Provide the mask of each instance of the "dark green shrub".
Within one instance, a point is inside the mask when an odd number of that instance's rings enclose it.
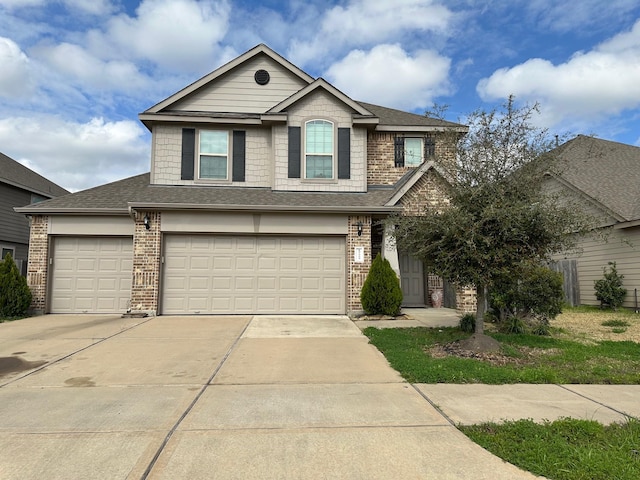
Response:
[[[562,274],[555,272],[544,266],[535,264],[529,264],[523,266],[517,271],[509,275],[503,275],[493,286],[490,293],[490,307],[502,323],[510,317],[518,317],[524,320],[535,318],[537,320],[544,319],[548,320],[554,318],[561,312],[564,299]]]
[[[512,334],[523,334],[527,332],[527,326],[524,320],[516,315],[508,317],[503,323],[502,321],[500,330],[505,333]]]
[[[360,297],[363,308],[367,314],[381,314],[395,316],[399,314],[403,296],[400,286],[399,280],[396,274],[393,270],[389,262],[378,254],[372,264],[361,291]]]
[[[609,262],[610,270],[608,273],[606,267],[603,268],[603,278],[594,282],[594,285],[596,297],[600,302],[602,307],[607,306],[612,308],[615,310],[622,305],[627,292],[627,290],[623,287],[622,287],[624,275],[618,274],[616,267],[616,262]]]
[[[475,314],[467,313],[461,317],[459,325],[460,330],[467,333],[471,333],[475,332],[475,321],[476,323]]]
[[[21,276],[19,271],[11,255],[7,254],[4,259],[0,261],[0,318],[6,318],[21,317],[25,316],[31,302],[32,296],[25,278]]]

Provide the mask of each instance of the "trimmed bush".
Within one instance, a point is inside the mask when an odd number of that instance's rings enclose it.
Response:
[[[603,268],[603,278],[594,282],[594,285],[596,297],[601,303],[601,308],[605,306],[611,307],[615,310],[622,305],[627,292],[625,288],[622,287],[624,275],[618,274],[616,267],[616,262],[609,262],[610,270],[608,273],[606,267]]]
[[[360,297],[363,308],[367,314],[374,315],[380,314],[392,316],[397,316],[400,312],[400,308],[403,298],[398,277],[392,268],[388,260],[383,258],[378,254],[372,264],[361,291]]]
[[[7,254],[4,259],[0,263],[0,318],[12,318],[25,316],[32,300],[32,295],[28,286],[25,278],[21,276],[19,271],[11,255]]]
[[[516,274],[503,276],[492,288],[490,294],[490,304],[499,320],[504,323],[509,317],[518,317],[522,319],[534,318],[538,321],[552,319],[561,313],[564,299],[562,274],[555,272],[543,265],[524,265]]]

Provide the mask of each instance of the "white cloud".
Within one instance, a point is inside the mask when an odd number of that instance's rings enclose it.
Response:
[[[86,123],[65,121],[57,117],[45,116],[7,118],[0,120],[0,145],[3,145],[3,152],[68,190],[75,191],[106,183],[149,170],[150,157],[147,135],[138,122],[128,120],[109,122],[101,118],[94,118]]]
[[[34,89],[34,83],[30,73],[30,63],[28,57],[20,48],[17,44],[8,38],[0,37],[0,95],[9,98],[26,96],[32,93]]]
[[[433,0],[398,0],[391,2],[384,0],[351,0],[344,6],[338,5],[326,11],[320,22],[320,27],[311,40],[293,41],[288,56],[295,63],[302,65],[315,60],[337,50],[342,51],[355,46],[365,46],[392,41],[412,32],[435,31],[444,34],[453,15],[449,9]],[[304,32],[315,32],[313,28],[304,28]],[[317,18],[312,19],[317,26]]]
[[[137,16],[133,18],[124,14],[114,17],[109,21],[106,32],[93,31],[89,36],[89,41],[105,55],[114,54],[108,49],[115,48],[119,55],[128,55],[137,59],[148,60],[161,67],[176,70],[201,71],[206,70],[213,62],[219,47],[218,43],[223,39],[228,29],[230,6],[226,0],[144,0],[137,9]]]
[[[98,16],[110,14],[116,10],[116,8],[110,0],[63,0],[68,9],[76,9],[89,14]]]
[[[582,0],[572,3],[569,15],[567,3],[554,0],[525,0],[526,9],[538,19],[541,26],[555,31],[564,32],[578,30],[582,31],[606,28],[610,25],[615,23],[624,16],[633,14],[633,10],[638,8],[638,0],[608,0],[605,7],[602,0]],[[509,7],[514,8],[510,3]]]
[[[626,109],[637,108],[640,104],[640,21],[638,21],[630,32],[622,33],[603,43],[587,53],[578,52],[566,62],[556,65],[544,59],[531,59],[514,67],[500,69],[478,83],[477,90],[483,100],[492,100],[504,98],[513,93],[519,100],[540,102],[544,119],[547,125],[554,125],[564,120],[575,121],[588,121],[588,119],[599,119],[606,115],[615,115]]]
[[[22,7],[27,7],[40,6],[45,4],[47,0],[0,0],[0,6],[11,9]]]
[[[151,81],[146,75],[142,74],[134,64],[128,61],[120,60],[104,61],[95,57],[79,46],[67,43],[63,43],[55,46],[42,46],[34,49],[34,54],[57,72],[73,82],[81,85],[81,89],[85,91],[108,89],[117,91],[136,92],[148,87]]]
[[[377,45],[368,52],[357,50],[352,51],[343,59],[329,68],[327,75],[331,82],[354,99],[401,109],[425,108],[431,105],[434,97],[448,93],[448,74],[451,63],[449,59],[429,50],[421,50],[410,56],[398,45]]]

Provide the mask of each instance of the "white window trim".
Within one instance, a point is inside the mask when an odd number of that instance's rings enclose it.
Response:
[[[404,140],[404,167],[417,167],[421,165],[425,160],[424,155],[425,141],[423,137],[417,137],[407,136]],[[420,159],[419,163],[409,163],[408,160],[409,156],[407,152],[407,145],[406,147],[407,140],[420,140]]]
[[[337,183],[337,124],[333,119],[313,117],[307,119],[303,122],[302,135],[302,146],[301,150],[302,158],[302,181],[310,183]],[[332,157],[332,174],[331,178],[308,178],[306,173],[307,167],[307,158],[306,145],[307,137],[306,132],[308,122],[319,121],[326,122],[331,124],[333,133],[332,144],[333,150],[331,155]]]
[[[201,183],[231,183],[231,177],[230,173],[232,168],[232,131],[225,129],[202,128],[197,130],[196,141],[196,154],[195,152],[197,171],[196,182]],[[222,179],[206,178],[202,178],[200,174],[201,166],[201,155],[217,156],[221,156],[223,155],[207,153],[201,154],[200,149],[200,133],[203,131],[223,132],[227,134],[227,153],[226,155],[227,159],[226,178]]]

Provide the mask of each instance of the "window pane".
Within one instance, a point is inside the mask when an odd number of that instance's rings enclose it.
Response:
[[[209,179],[227,179],[227,156],[214,156],[200,155],[200,178]]]
[[[333,162],[331,156],[313,155],[306,155],[306,178],[332,178],[332,166]]]
[[[228,146],[228,133],[224,131],[200,131],[200,153],[226,155]]]
[[[422,144],[422,139],[418,138],[405,138],[405,165],[410,166],[420,165],[422,162],[422,153],[423,149]]]
[[[329,122],[318,120],[317,120],[306,123],[306,154],[333,154],[333,125]]]

